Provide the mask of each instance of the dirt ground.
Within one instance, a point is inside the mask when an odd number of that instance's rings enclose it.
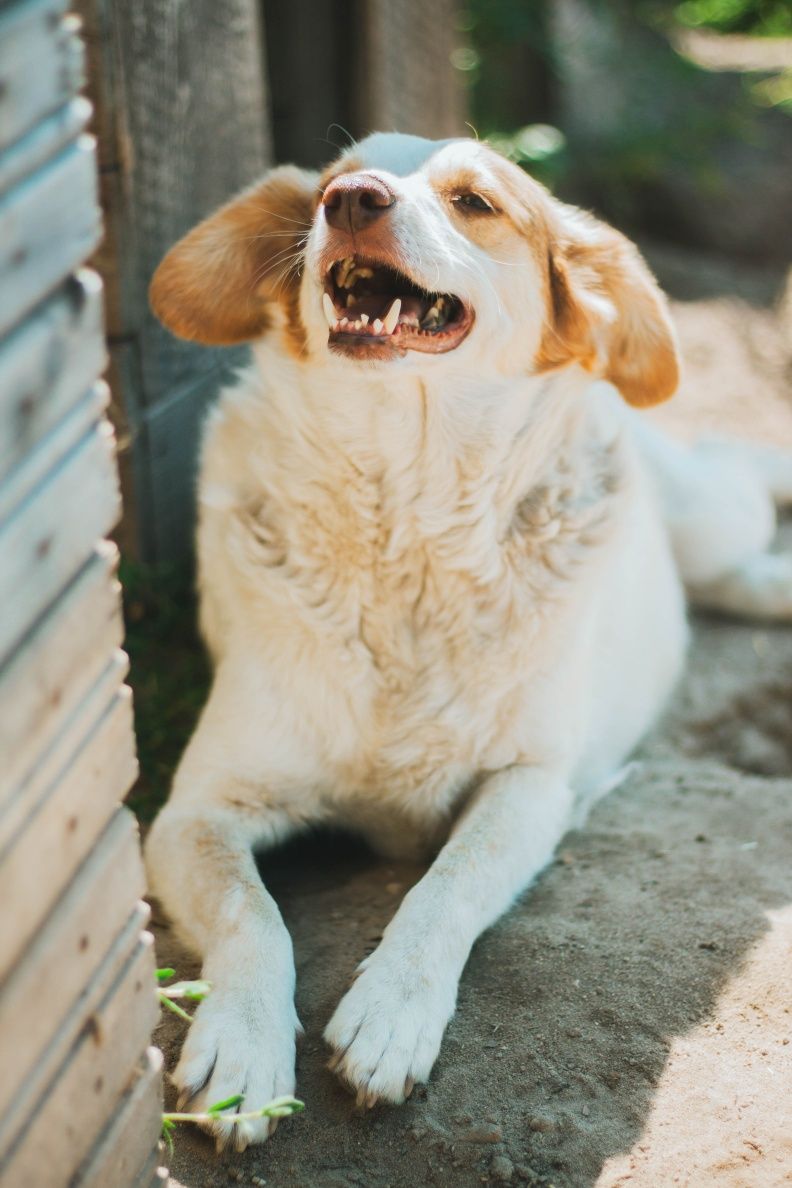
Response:
[[[307,1032],[298,1055],[298,1093],[307,1104],[304,1114],[284,1122],[266,1146],[218,1159],[209,1140],[185,1127],[177,1134],[170,1188],[211,1188],[232,1183],[298,1188],[416,1188],[424,1185],[553,1184],[560,1188],[663,1188],[667,1185],[769,1188],[792,1182],[792,630],[698,618],[688,673],[663,723],[641,749],[628,781],[597,808],[583,830],[570,834],[534,890],[476,945],[463,979],[457,1008],[430,1083],[401,1108],[379,1108],[363,1117],[326,1068],[321,1033],[359,960],[372,946],[420,869],[384,863],[342,839],[304,843],[268,862],[266,876],[295,939],[299,1013]],[[684,389],[661,418],[683,432],[710,427],[792,445],[792,301],[782,273],[739,271],[719,261],[657,248],[649,256],[671,294],[686,362]],[[159,960],[186,976],[198,971],[162,926],[156,928]],[[156,1035],[172,1068],[184,1024],[169,1015]]]

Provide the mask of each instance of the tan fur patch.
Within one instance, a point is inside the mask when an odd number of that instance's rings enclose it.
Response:
[[[271,323],[271,306],[277,301],[285,308],[288,346],[294,353],[303,349],[304,339],[298,308],[301,242],[310,228],[317,185],[315,175],[288,165],[272,171],[264,180],[239,195],[191,231],[170,250],[154,274],[150,289],[150,303],[155,314],[176,336],[212,345],[230,345],[260,337]]]
[[[545,298],[548,314],[536,360],[536,370],[541,373],[575,362],[614,384],[629,403],[642,408],[661,402],[673,394],[679,382],[678,354],[666,300],[640,253],[622,234],[584,212],[557,201],[534,180],[509,163],[498,160],[496,167],[503,186],[505,212],[532,249],[545,279]]]

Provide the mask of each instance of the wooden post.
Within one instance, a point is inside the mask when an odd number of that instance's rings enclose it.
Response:
[[[435,0],[430,4],[417,0],[405,0],[397,5],[385,0],[369,0],[362,7],[363,36],[362,83],[357,117],[364,131],[399,131],[435,138],[466,135],[464,96],[458,73],[452,67],[451,56],[459,40],[455,20],[458,8],[457,0]]]
[[[150,277],[166,250],[203,216],[264,171],[270,157],[261,29],[255,0],[196,0],[175,6],[171,0],[135,0],[134,4],[107,0],[77,0],[89,47],[89,94],[96,105],[102,182],[101,197],[109,235],[97,263],[108,290],[107,321],[112,385],[120,401],[115,415],[124,435],[135,516],[128,524],[123,546],[148,560],[169,560],[187,555],[191,548],[195,467],[201,420],[222,379],[244,358],[244,352],[207,349],[175,340],[149,313],[146,295]]]
[[[18,0],[0,10],[0,614],[0,1047],[0,1185],[51,1188],[101,1183],[119,1188],[162,1183],[157,1168],[161,1105],[161,1055],[147,1046],[158,1013],[151,936],[143,931],[147,918],[137,826],[121,802],[136,775],[136,759],[122,635],[115,547],[104,539],[121,512],[112,431],[105,416],[109,390],[98,377],[105,363],[100,279],[80,266],[99,241],[101,229],[94,142],[84,131],[91,107],[77,95],[83,54],[75,20],[63,14],[65,0]],[[111,1179],[97,1180],[111,1142],[118,1148]]]

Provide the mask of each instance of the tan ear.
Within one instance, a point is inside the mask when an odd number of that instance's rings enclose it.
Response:
[[[666,299],[637,249],[620,233],[584,213],[558,204],[562,215],[551,234],[547,268],[551,325],[540,350],[540,364],[551,367],[575,358],[589,370],[612,383],[632,406],[647,407],[671,397],[679,383],[678,351]]]
[[[153,312],[170,331],[179,337],[213,345],[231,345],[259,337],[268,327],[272,301],[296,302],[301,267],[298,253],[311,224],[317,189],[317,175],[286,165],[273,170],[267,177],[231,200],[187,234],[167,253],[154,274],[148,294]]]

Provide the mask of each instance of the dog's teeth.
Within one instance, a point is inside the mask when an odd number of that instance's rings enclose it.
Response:
[[[383,324],[381,320],[377,318],[372,324],[372,329],[375,335],[381,335],[383,328]]]
[[[330,329],[333,329],[337,318],[337,316],[333,302],[328,293],[324,291],[322,298],[323,310]]]
[[[339,325],[343,328],[347,327],[349,324],[349,319],[345,317],[341,317]]]
[[[362,314],[360,320],[361,324],[365,327],[369,321],[369,315],[365,314]]]
[[[336,280],[339,287],[344,288],[350,287],[347,283],[348,277],[354,266],[354,258],[344,258],[336,267]]]
[[[389,310],[384,319],[383,324],[385,332],[390,335],[393,333],[397,324],[402,303],[400,298],[396,298],[393,302]]]

